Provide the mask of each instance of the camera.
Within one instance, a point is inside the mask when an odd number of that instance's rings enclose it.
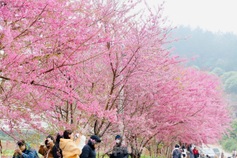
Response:
[[[46,139],[45,142],[45,146],[48,148],[50,148],[49,140]]]
[[[46,138],[45,143],[46,147],[47,146],[49,142]]]
[[[77,138],[81,135],[78,133],[77,133],[75,134],[75,138]]]

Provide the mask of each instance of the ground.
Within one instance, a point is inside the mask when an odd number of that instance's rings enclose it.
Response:
[[[231,154],[231,153],[224,151],[220,145],[218,144],[211,144],[206,146],[213,148],[217,148],[221,151],[219,152],[223,152],[225,157],[226,158],[232,155]]]

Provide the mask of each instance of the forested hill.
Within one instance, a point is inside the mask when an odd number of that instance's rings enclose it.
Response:
[[[172,36],[180,39],[176,42],[174,42],[170,45],[175,48],[173,53],[182,57],[185,57],[191,60],[189,64],[198,66],[202,69],[211,71],[215,68],[220,68],[226,71],[237,71],[237,35],[230,33],[214,33],[202,30],[203,29],[196,29],[192,30],[187,27],[180,27],[172,31]]]
[[[203,29],[195,29],[193,30],[187,27],[179,27],[171,32],[172,38],[178,38],[179,40],[170,44],[169,47],[175,49],[171,52],[175,55],[188,59],[188,64],[199,68],[202,70],[209,71],[214,73],[221,77],[225,88],[226,92],[233,94],[237,94],[237,35],[230,33],[214,33],[202,30]],[[237,106],[237,100],[236,102],[236,108]]]

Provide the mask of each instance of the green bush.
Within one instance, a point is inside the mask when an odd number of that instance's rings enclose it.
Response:
[[[223,148],[225,150],[229,152],[233,152],[231,151],[236,150],[237,138],[237,120],[235,120],[232,124],[231,128],[233,129],[229,131],[229,135],[227,135],[223,136],[222,140],[220,141],[221,145]]]
[[[233,152],[231,151],[236,150],[236,148],[237,140],[229,138],[230,139],[227,139],[223,141],[222,141],[221,145],[222,144],[223,149],[229,152]]]

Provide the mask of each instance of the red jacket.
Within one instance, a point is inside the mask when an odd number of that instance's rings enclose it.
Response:
[[[199,153],[197,149],[195,148],[194,147],[193,152],[194,155],[198,155]]]

